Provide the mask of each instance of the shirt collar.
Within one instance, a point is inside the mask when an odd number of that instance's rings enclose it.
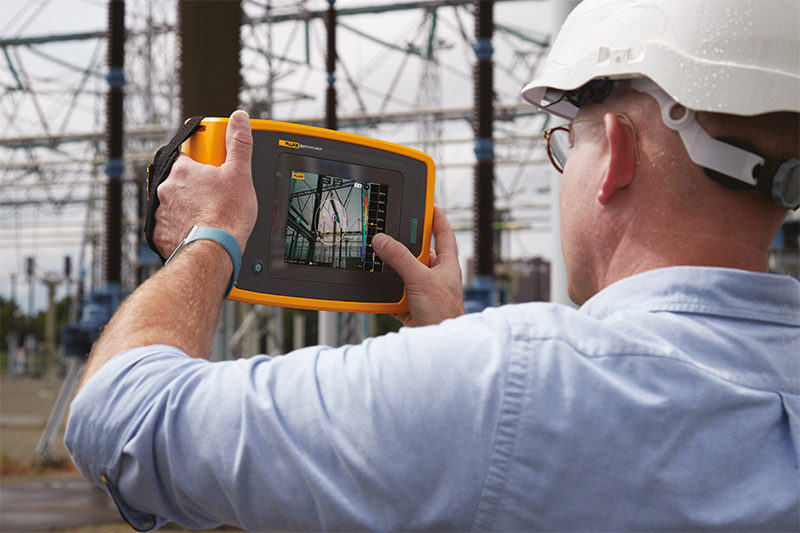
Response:
[[[761,320],[800,327],[800,283],[793,277],[723,268],[680,266],[649,271],[623,279],[604,289],[591,298],[581,307],[581,311],[599,319],[603,319],[621,310],[661,311],[712,314],[722,316]]]

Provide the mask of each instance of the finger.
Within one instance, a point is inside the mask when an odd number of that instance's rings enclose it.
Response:
[[[402,244],[389,236],[384,234],[376,234],[372,240],[373,249],[377,252],[381,259],[397,272],[403,279],[406,284],[415,281],[415,273],[419,273],[420,271],[427,272],[428,268],[418,261],[416,257]]]
[[[438,205],[434,205],[433,220],[433,235],[435,239],[436,256],[440,263],[458,263],[458,244],[454,233],[442,210]]]
[[[406,327],[411,326],[413,327],[413,323],[410,319],[410,313],[393,313],[391,316],[400,322]]]
[[[241,110],[237,110],[231,116],[228,122],[226,133],[226,150],[227,154],[225,163],[240,167],[249,168],[251,163],[253,143],[251,127],[247,113]]]

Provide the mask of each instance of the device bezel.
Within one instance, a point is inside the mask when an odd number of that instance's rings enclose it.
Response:
[[[367,181],[389,184],[391,202],[387,209],[387,233],[406,245],[419,260],[427,264],[432,220],[434,167],[428,155],[406,147],[352,134],[294,124],[251,119],[254,143],[253,162],[253,178],[260,207],[259,216],[243,256],[242,270],[229,299],[261,304],[310,309],[358,312],[402,312],[407,310],[402,280],[386,263],[382,273],[285,263],[283,251],[288,205],[276,201],[288,197],[288,173],[297,162],[319,169],[331,164],[348,165]],[[201,129],[183,148],[197,161],[218,165],[225,161],[224,134],[228,119],[205,118]],[[283,205],[281,209],[263,209],[265,205]],[[409,237],[412,228],[416,230],[416,238]],[[265,243],[267,252],[259,246],[254,243]],[[259,273],[254,272],[260,262]]]

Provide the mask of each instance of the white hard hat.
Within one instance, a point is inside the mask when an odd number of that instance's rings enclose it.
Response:
[[[522,97],[540,109],[548,104],[545,94],[549,88],[564,91],[579,88],[591,80],[605,77],[612,80],[646,77],[654,81],[678,103],[692,110],[744,115],[755,115],[778,111],[800,111],[800,1],[792,0],[583,0],[568,17],[553,44],[541,75],[522,90]],[[555,105],[547,111],[571,119],[578,110],[572,105]]]
[[[696,121],[694,112],[701,111],[750,116],[782,111],[800,112],[800,0],[583,0],[568,17],[551,48],[541,75],[522,90],[522,98],[550,114],[573,119],[581,105],[599,103],[617,87],[628,87],[652,94],[660,103],[664,124],[679,132],[692,161],[705,168],[709,176],[726,186],[762,191],[779,207],[796,209],[800,206],[800,160],[778,161],[712,138]],[[689,110],[679,121],[671,119],[669,111],[678,104]]]

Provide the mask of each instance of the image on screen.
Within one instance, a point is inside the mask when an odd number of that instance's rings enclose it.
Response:
[[[385,231],[388,185],[348,179],[296,170],[292,170],[291,174],[284,258],[286,263],[311,265],[371,272],[382,272],[383,264],[371,245],[372,236]]]

